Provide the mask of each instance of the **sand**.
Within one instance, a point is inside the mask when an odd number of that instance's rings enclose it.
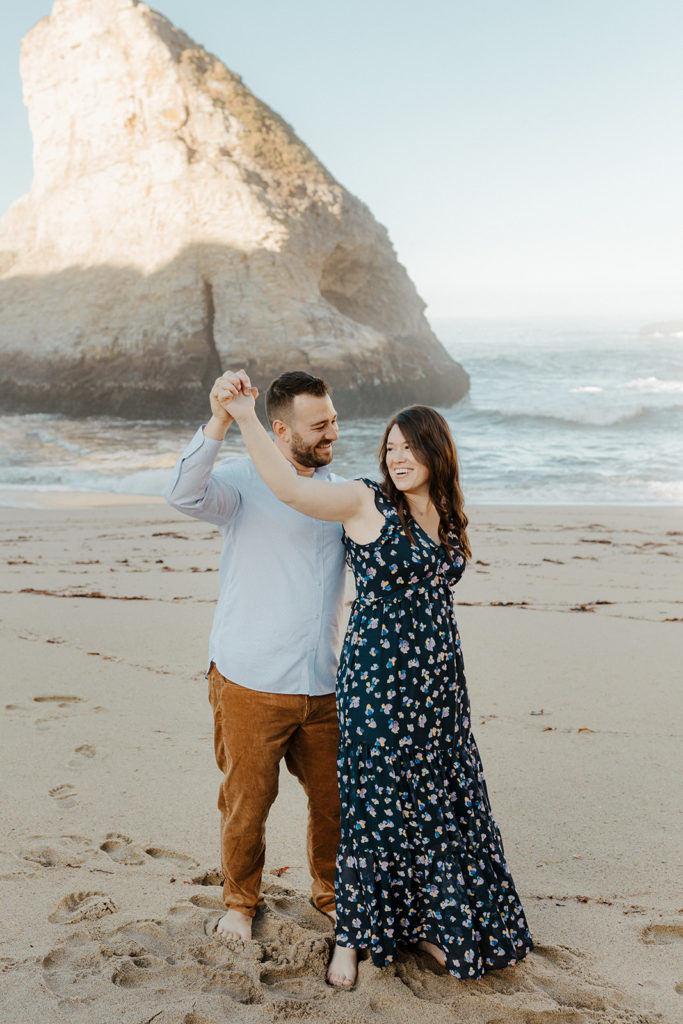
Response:
[[[474,983],[453,980],[427,958],[407,952],[383,971],[363,962],[355,992],[334,992],[322,982],[333,931],[310,907],[304,852],[305,800],[297,783],[282,769],[280,794],[269,820],[265,908],[257,915],[254,943],[226,948],[210,936],[220,912],[216,797],[219,778],[213,759],[204,659],[217,585],[218,535],[211,527],[181,518],[160,502],[74,507],[68,497],[52,507],[0,510],[2,679],[0,733],[3,755],[0,856],[0,1017],[13,1024],[206,1024],[302,1021],[325,1024],[509,1024],[630,1024],[679,1020],[683,1005],[681,897],[675,891],[680,812],[674,803],[683,612],[683,518],[677,509],[471,508],[474,562],[455,591],[476,734],[507,855],[537,947],[527,961]]]

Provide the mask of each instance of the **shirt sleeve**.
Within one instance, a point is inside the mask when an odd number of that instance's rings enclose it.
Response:
[[[221,527],[235,514],[240,504],[240,491],[223,473],[219,475],[213,472],[214,464],[222,442],[206,437],[201,426],[176,464],[165,494],[166,501],[174,508],[189,516]]]

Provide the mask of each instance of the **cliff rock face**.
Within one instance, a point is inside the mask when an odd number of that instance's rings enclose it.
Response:
[[[154,416],[196,415],[207,408],[206,388],[223,369],[244,366],[261,386],[286,368],[300,368],[324,376],[333,387],[338,408],[346,414],[381,414],[408,402],[450,405],[467,391],[468,377],[438,343],[424,316],[424,306],[384,231],[361,202],[339,185],[286,123],[247,89],[241,79],[156,12],[136,0],[55,0],[51,15],[38,22],[22,42],[21,69],[34,143],[34,179],[30,193],[12,206],[4,218],[0,242],[0,403],[5,409]]]

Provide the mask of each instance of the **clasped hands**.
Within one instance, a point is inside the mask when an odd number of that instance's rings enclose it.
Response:
[[[253,411],[255,400],[258,396],[258,388],[252,387],[250,379],[246,372],[242,369],[236,372],[227,371],[216,380],[210,394],[211,407],[213,415],[220,419],[230,418],[238,422],[246,417]]]

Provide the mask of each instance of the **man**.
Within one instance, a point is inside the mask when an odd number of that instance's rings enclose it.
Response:
[[[214,744],[217,763],[224,775],[219,792],[224,913],[215,930],[222,939],[250,939],[255,908],[263,901],[260,885],[265,855],[266,816],[277,794],[280,760],[300,780],[308,798],[308,857],[314,905],[334,920],[334,866],[339,837],[339,802],[336,777],[337,722],[334,692],[343,606],[344,558],[340,524],[319,522],[297,512],[277,500],[258,475],[249,458],[229,458],[213,466],[232,418],[222,404],[251,386],[245,371],[219,377],[210,393],[211,420],[197,432],[176,467],[165,498],[182,513],[217,525],[223,536],[218,598],[209,645],[209,698],[214,712]],[[271,384],[265,400],[276,444],[298,474],[331,480],[332,447],[338,436],[336,412],[324,381],[306,373],[296,371],[283,374]]]

